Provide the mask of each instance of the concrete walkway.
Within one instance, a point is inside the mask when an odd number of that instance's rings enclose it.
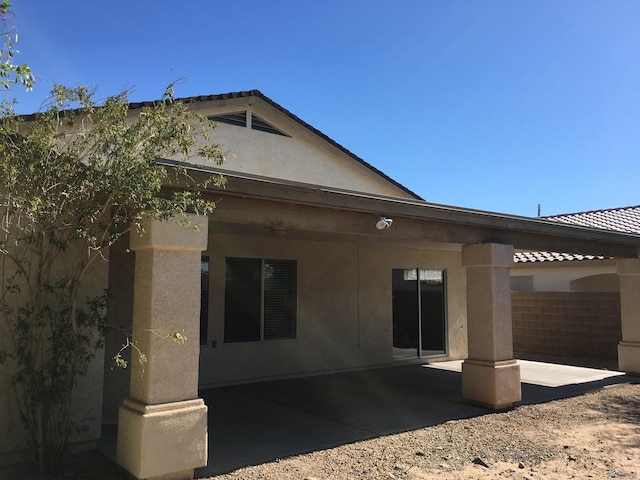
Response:
[[[618,376],[625,376],[622,372],[556,364],[523,360],[517,360],[520,366],[521,376],[521,382],[533,385],[552,387],[562,387],[574,384],[582,384],[604,380]],[[462,360],[434,363],[425,367],[457,372],[461,372],[462,368]]]
[[[196,470],[196,476],[201,478],[264,462],[388,434],[417,429],[451,420],[486,414],[490,410],[466,404],[461,397],[461,361],[423,365],[412,365],[217,388],[200,392],[209,408],[209,466]],[[630,378],[619,372],[526,361],[519,361],[521,365],[523,404],[539,403],[580,394],[614,384],[629,382]]]

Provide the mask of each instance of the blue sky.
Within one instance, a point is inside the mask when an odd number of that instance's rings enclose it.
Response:
[[[38,86],[26,95],[16,90],[20,113],[36,112],[53,84],[96,86],[101,97],[132,87],[131,101],[159,99],[168,83],[182,77],[187,81],[176,88],[178,97],[256,89],[427,200],[436,203],[535,217],[539,202],[545,215],[640,204],[640,2],[636,0],[385,0],[192,0],[177,2],[142,0],[120,3],[79,0],[14,0],[15,25],[19,33],[19,62],[27,62],[38,76]]]

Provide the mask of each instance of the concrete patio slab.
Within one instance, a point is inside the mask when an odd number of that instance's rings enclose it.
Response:
[[[557,364],[523,360],[517,360],[520,366],[521,378],[521,382],[539,386],[558,387],[598,381],[625,375],[623,372]],[[426,365],[424,367],[456,372],[461,372],[462,368],[462,360],[439,362]]]

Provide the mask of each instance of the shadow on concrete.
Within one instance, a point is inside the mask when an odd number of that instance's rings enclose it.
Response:
[[[196,477],[204,477],[232,471],[238,468],[385,435],[418,429],[456,419],[467,418],[484,414],[491,410],[467,404],[461,397],[461,373],[414,365],[371,370],[215,388],[199,392],[209,408],[209,465],[196,471]],[[620,375],[596,381],[581,382],[555,387],[522,383],[523,404],[540,403],[581,394],[615,384],[628,383],[631,378]]]

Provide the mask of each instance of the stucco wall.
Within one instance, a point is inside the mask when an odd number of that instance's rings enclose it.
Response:
[[[466,344],[464,271],[460,265],[460,252],[377,245],[348,238],[343,241],[322,241],[265,236],[226,235],[210,234],[209,252],[210,262],[210,316],[208,346],[201,348],[200,384],[207,385],[230,383],[390,364],[392,360],[392,309],[391,268],[441,268],[447,271],[447,304],[449,351],[451,358],[465,358]],[[234,257],[297,259],[298,277],[298,331],[296,340],[230,344],[224,344],[224,264],[226,256]]]
[[[227,160],[221,168],[224,170],[298,182],[396,197],[411,198],[409,194],[309,130],[256,97],[250,106],[246,104],[246,99],[234,99],[223,102],[204,102],[194,106],[201,114],[210,115],[248,111],[281,130],[289,136],[278,135],[241,126],[219,123],[213,135],[213,140],[220,145],[221,150],[228,153]]]
[[[616,268],[613,260],[596,260],[592,261],[576,261],[554,262],[524,263],[519,263],[514,266],[511,271],[511,276],[530,275],[534,277],[533,282],[533,287],[534,291],[572,291],[571,282],[581,278],[604,274],[616,274]]]

